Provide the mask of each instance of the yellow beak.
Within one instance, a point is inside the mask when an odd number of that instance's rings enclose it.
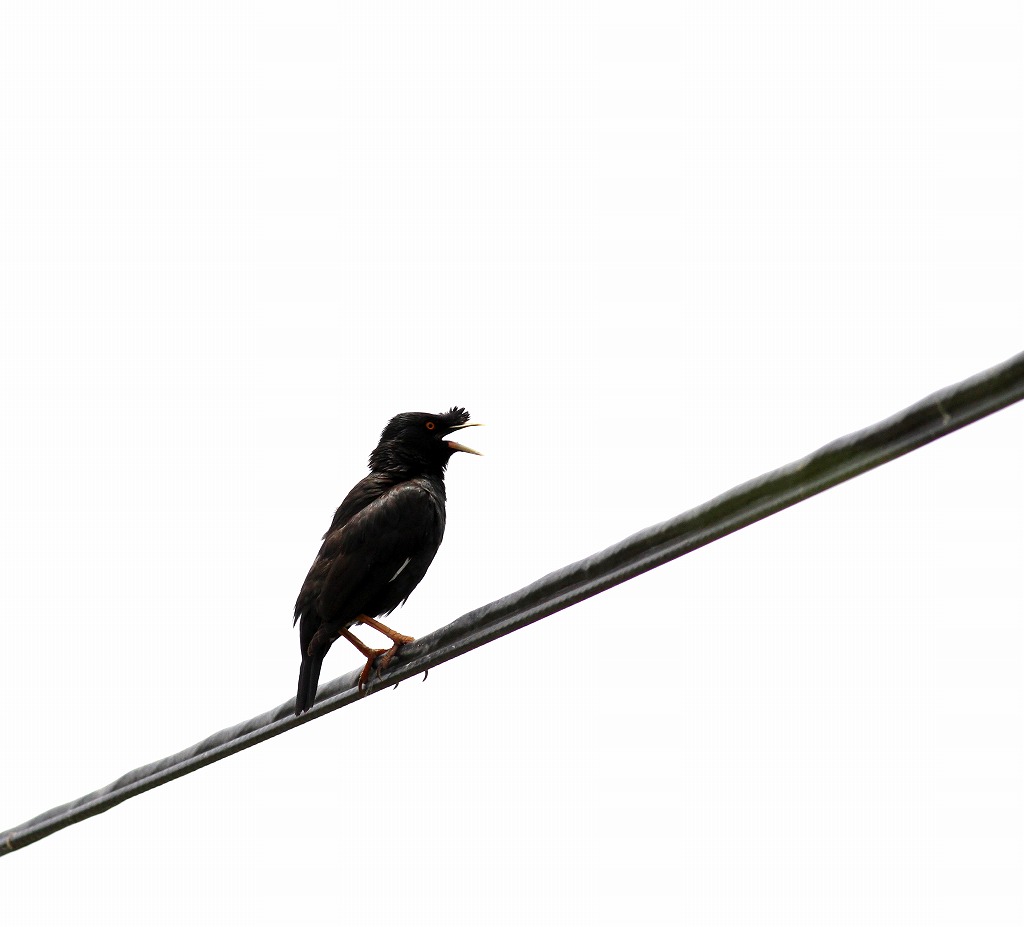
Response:
[[[458,442],[454,441],[446,441],[446,445],[454,451],[464,452],[478,456],[483,456],[481,453]],[[482,426],[483,423],[475,422],[458,426],[450,431],[459,430],[470,427]]]

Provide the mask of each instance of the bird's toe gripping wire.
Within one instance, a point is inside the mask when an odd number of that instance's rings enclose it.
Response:
[[[382,673],[390,664],[402,645],[413,642],[414,638],[395,631],[372,618],[364,615],[360,617],[361,623],[367,624],[391,639],[393,645],[387,649],[379,649],[371,648],[366,645],[346,629],[341,630],[341,635],[356,647],[362,655],[366,657],[366,661],[358,681],[358,692],[363,693],[368,685],[375,662],[379,661],[376,672],[379,680]]]

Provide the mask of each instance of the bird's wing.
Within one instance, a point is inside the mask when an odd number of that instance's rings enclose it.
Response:
[[[331,525],[324,536],[325,540],[333,533],[350,521],[353,517],[397,484],[385,474],[369,473],[352,488],[336,511]]]
[[[356,616],[371,608],[386,586],[401,575],[411,560],[417,560],[427,549],[431,559],[443,532],[443,513],[436,498],[417,481],[410,481],[390,488],[355,514],[342,526],[327,536],[307,583],[317,573],[317,611],[333,621]]]
[[[293,623],[297,623],[302,616],[308,616],[303,625],[310,636],[319,622],[315,607],[322,587],[335,560],[341,552],[342,544],[341,529],[365,508],[381,498],[383,494],[394,486],[393,482],[386,481],[378,474],[370,473],[352,488],[336,511],[331,524],[323,537],[321,547],[308,572],[295,603]]]

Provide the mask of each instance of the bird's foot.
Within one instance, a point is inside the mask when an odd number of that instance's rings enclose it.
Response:
[[[367,659],[359,678],[357,688],[357,692],[362,693],[366,692],[373,668],[377,658],[390,652],[390,651],[382,649],[373,649],[366,652]]]
[[[411,643],[416,639],[403,635],[397,635],[397,638],[389,649],[383,652],[378,665],[376,673],[379,680],[381,677],[381,673],[386,670],[403,644]]]
[[[415,638],[404,635],[396,634],[396,638],[389,649],[374,649],[367,652],[367,660],[359,677],[358,692],[368,694],[367,688],[376,663],[376,675],[378,680],[382,678],[381,673],[386,670],[403,644],[414,642]]]

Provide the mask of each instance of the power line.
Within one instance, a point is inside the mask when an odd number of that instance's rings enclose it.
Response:
[[[935,440],[1024,398],[1024,356],[1024,352],[997,366],[937,392],[881,422],[830,443],[806,457],[747,482],[683,514],[643,530],[598,553],[556,571],[507,596],[469,612],[448,625],[402,648],[400,655],[383,674],[374,691],[416,675],[696,549]],[[48,811],[0,835],[0,856],[14,851],[138,795],[358,700],[357,669],[320,687],[317,701],[308,713],[295,718],[292,699],[266,713],[215,734],[185,750],[132,771],[106,787]]]

